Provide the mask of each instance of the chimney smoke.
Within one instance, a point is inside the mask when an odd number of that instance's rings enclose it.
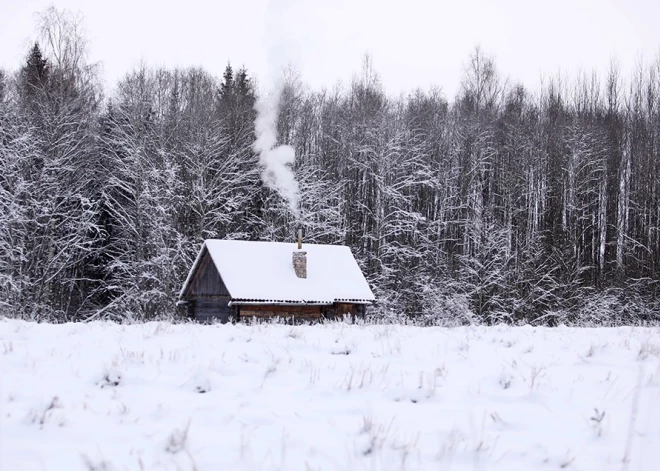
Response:
[[[283,84],[277,84],[271,94],[258,99],[255,104],[257,115],[255,121],[255,129],[256,139],[252,146],[253,150],[259,155],[259,164],[261,168],[261,178],[265,185],[278,193],[286,200],[291,211],[297,219],[299,212],[298,206],[299,196],[299,186],[295,178],[293,167],[295,159],[295,149],[288,145],[277,145],[277,128],[278,110]]]

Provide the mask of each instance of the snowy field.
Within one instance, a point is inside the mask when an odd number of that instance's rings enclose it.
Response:
[[[50,325],[0,319],[0,470],[45,470],[479,470],[526,471],[554,469],[656,471],[660,468],[660,329],[629,328],[607,329],[476,327],[450,329],[376,325],[356,326],[341,323],[313,326],[257,325],[174,325],[163,323],[125,326],[107,323]]]

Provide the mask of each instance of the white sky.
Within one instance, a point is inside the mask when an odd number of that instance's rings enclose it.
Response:
[[[542,75],[595,70],[605,71],[611,59],[617,58],[625,77],[642,55],[647,62],[660,52],[660,0],[556,0],[540,2],[532,0],[398,0],[205,0],[166,1],[151,0],[0,0],[0,68],[17,69],[35,37],[35,13],[51,4],[83,13],[90,46],[90,60],[102,62],[106,85],[112,85],[141,60],[151,65],[180,66],[200,66],[220,76],[229,59],[234,66],[245,65],[263,84],[270,81],[269,74],[290,62],[301,73],[304,81],[312,87],[332,86],[340,80],[346,83],[360,68],[365,53],[369,53],[386,89],[396,94],[420,87],[440,86],[451,99],[457,90],[463,65],[476,44],[494,57],[503,75],[535,89]]]

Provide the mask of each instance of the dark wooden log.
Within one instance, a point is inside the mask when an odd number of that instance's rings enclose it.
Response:
[[[245,310],[258,311],[281,312],[290,312],[316,314],[321,314],[321,306],[315,305],[285,305],[263,304],[256,304],[254,305],[241,305],[241,313]]]
[[[256,317],[261,319],[275,317],[286,318],[309,319],[321,319],[321,306],[307,306],[303,305],[299,306],[293,305],[242,305],[240,308],[240,317],[244,319],[248,319]]]

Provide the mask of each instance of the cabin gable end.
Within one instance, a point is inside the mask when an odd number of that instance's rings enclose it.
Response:
[[[230,295],[207,249],[205,247],[203,253],[190,282],[185,297],[188,299],[202,297],[217,297],[215,296],[229,297]]]

